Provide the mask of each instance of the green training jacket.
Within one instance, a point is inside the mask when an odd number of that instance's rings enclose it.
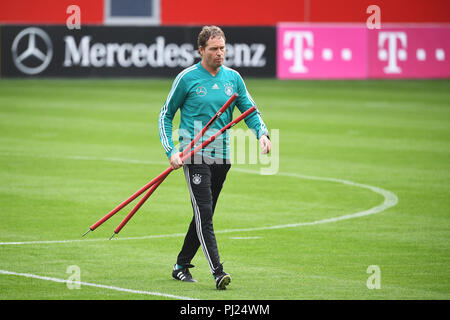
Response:
[[[216,76],[212,76],[199,62],[179,73],[173,83],[171,89],[159,115],[158,125],[161,142],[168,158],[175,153],[183,150],[234,93],[238,93],[238,97],[227,110],[213,125],[196,145],[207,139],[227,124],[232,121],[234,107],[238,108],[241,113],[256,105],[246,88],[243,80],[238,72],[225,66],[221,66]],[[225,133],[201,152],[206,157],[228,159],[230,154],[229,149],[229,135]],[[268,134],[268,130],[261,117],[258,109],[245,119],[246,124],[255,134],[258,140],[264,134]],[[180,125],[178,131],[180,150],[175,147],[172,136],[174,115],[180,108]]]

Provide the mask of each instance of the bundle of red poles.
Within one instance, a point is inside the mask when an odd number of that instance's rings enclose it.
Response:
[[[174,169],[170,165],[169,167],[119,205],[102,218],[92,225],[83,235],[84,236],[91,231],[93,231],[127,205],[147,190],[149,190],[117,227],[110,239],[120,232],[121,230],[132,217],[159,186]],[[192,157],[196,153],[204,148],[214,141],[217,137],[238,123],[256,110],[255,106],[252,107],[222,128],[216,133],[200,145],[192,149],[198,141],[219,117],[227,110],[237,97],[237,94],[233,94],[230,98],[220,109],[184,150],[181,155],[181,159],[183,162]]]

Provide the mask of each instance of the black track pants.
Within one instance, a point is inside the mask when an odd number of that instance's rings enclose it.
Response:
[[[213,215],[216,204],[228,171],[230,168],[230,164],[210,164],[202,163],[200,164],[185,164],[183,167],[191,198],[194,215],[184,240],[183,246],[178,256],[177,261],[177,265],[189,265],[201,245],[205,256],[209,264],[212,274],[220,263],[220,259],[217,244],[213,227]]]

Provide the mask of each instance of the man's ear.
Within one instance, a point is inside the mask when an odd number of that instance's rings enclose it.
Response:
[[[203,55],[204,49],[204,48],[200,46],[198,49],[198,51],[201,57]]]

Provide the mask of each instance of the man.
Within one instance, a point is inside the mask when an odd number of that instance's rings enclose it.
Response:
[[[214,124],[205,135],[205,139],[227,124],[232,120],[233,109],[236,105],[241,113],[255,105],[245,86],[244,82],[239,73],[222,65],[225,58],[225,35],[219,27],[213,26],[204,26],[198,37],[198,49],[201,56],[201,61],[179,73],[174,82],[159,116],[159,126],[160,138],[172,168],[177,169],[183,166],[192,204],[194,215],[189,227],[172,273],[173,278],[183,281],[195,282],[189,270],[192,266],[191,262],[200,246],[201,246],[215,280],[217,289],[224,290],[231,280],[231,276],[224,272],[219,256],[212,220],[217,201],[228,171],[230,168],[228,138],[204,149],[198,156],[184,164],[180,157],[180,152],[176,149],[172,140],[172,124],[175,113],[180,108],[180,149],[184,149],[201,129],[215,114],[222,105],[235,93],[239,95],[235,102]],[[245,119],[247,126],[254,131],[256,136],[259,139],[262,153],[270,153],[271,145],[267,129],[258,110]]]

